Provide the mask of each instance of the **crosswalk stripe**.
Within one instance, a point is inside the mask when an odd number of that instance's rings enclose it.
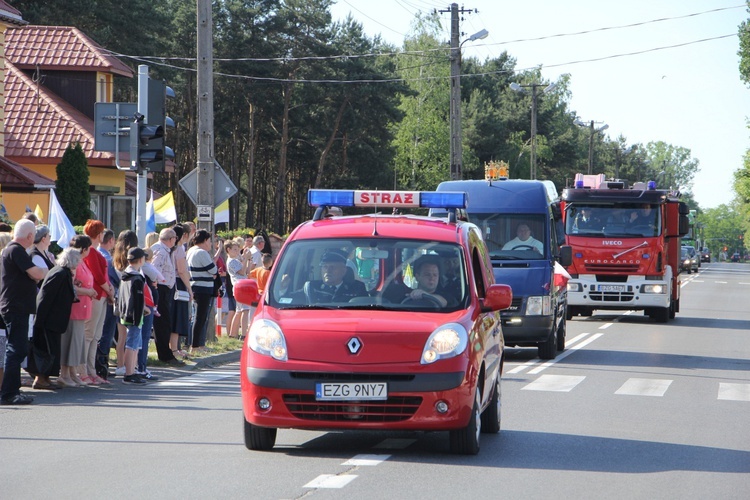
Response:
[[[746,401],[750,401],[750,384],[721,383],[719,384],[718,399],[721,400]]]
[[[194,386],[216,381],[237,376],[237,373],[228,371],[206,371],[191,375],[155,383],[151,385],[162,387],[177,387]]]
[[[537,374],[568,356],[573,353],[577,350],[582,348],[594,341],[603,335],[601,332],[592,336],[581,343],[577,344],[563,352],[558,354],[555,359],[546,362],[534,369],[529,371],[529,374]]]
[[[672,382],[672,380],[658,379],[629,378],[614,394],[627,395],[653,396],[660,397],[664,395]]]
[[[357,476],[347,474],[343,475],[323,474],[304,485],[305,488],[318,488],[335,489],[342,488],[358,477]]]
[[[563,392],[569,392],[587,377],[583,376],[551,375],[542,375],[539,378],[523,387],[522,390],[542,391]]]

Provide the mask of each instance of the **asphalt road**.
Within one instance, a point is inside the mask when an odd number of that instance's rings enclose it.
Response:
[[[483,435],[480,454],[472,457],[449,455],[446,433],[352,433],[280,430],[274,452],[250,452],[243,447],[237,363],[200,371],[162,370],[162,381],[142,387],[81,388],[39,393],[35,404],[28,407],[0,407],[0,498],[241,498],[264,499],[321,498],[479,498],[568,499],[696,498],[747,499],[750,492],[750,264],[704,263],[699,274],[683,275],[681,310],[669,324],[654,323],[640,313],[596,313],[590,318],[576,318],[568,323],[568,349],[552,361],[539,361],[534,349],[508,349],[503,381],[503,429],[498,436]]]

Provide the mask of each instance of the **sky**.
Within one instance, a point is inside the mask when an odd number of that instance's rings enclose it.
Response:
[[[462,56],[484,59],[497,57],[504,51],[516,59],[518,71],[540,67],[543,80],[556,81],[562,74],[570,74],[570,109],[584,122],[596,121],[598,126],[609,125],[604,132],[613,140],[622,134],[628,145],[660,141],[688,149],[700,165],[691,190],[702,209],[713,208],[732,200],[733,172],[742,167],[745,152],[750,148],[750,130],[747,126],[750,115],[750,90],[740,81],[737,31],[740,23],[750,18],[745,2],[740,0],[513,0],[468,0],[458,6],[473,11],[462,16],[462,41],[484,28],[490,32],[488,38],[462,44]],[[333,20],[342,20],[349,14],[362,24],[368,36],[380,35],[384,40],[401,47],[417,14],[450,9],[450,3],[436,0],[336,0],[332,10]],[[446,42],[450,39],[450,13],[440,14]]]

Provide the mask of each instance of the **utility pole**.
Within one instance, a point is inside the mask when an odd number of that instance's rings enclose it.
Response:
[[[197,0],[197,86],[198,120],[197,154],[198,162],[197,196],[198,228],[213,232],[214,209],[215,205],[214,192],[214,141],[213,128],[214,122],[213,99],[212,13],[211,6],[211,0]]]
[[[139,157],[131,158],[131,164],[134,160],[137,167],[136,204],[136,233],[140,245],[145,244],[146,226],[147,181],[147,171],[140,164]],[[149,67],[146,65],[138,65],[138,93],[137,112],[142,115],[145,123],[149,123],[148,109],[149,95],[148,97],[149,79]]]
[[[460,35],[459,14],[475,12],[475,10],[469,9],[459,8],[457,3],[452,3],[449,10],[439,10],[440,13],[450,12],[451,16],[451,50],[450,54],[451,68],[450,120],[450,176],[451,180],[462,180],[461,102],[460,81]]]
[[[531,88],[531,118],[530,141],[530,179],[534,180],[537,178],[536,151],[537,121],[537,100],[540,93],[536,90],[542,86],[546,87],[540,91],[542,95],[553,91],[556,87],[556,82],[548,85],[538,83],[534,83],[522,85],[514,82],[510,84],[511,90],[518,92],[526,93],[525,88]]]

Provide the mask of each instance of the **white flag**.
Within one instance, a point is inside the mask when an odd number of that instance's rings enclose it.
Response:
[[[50,201],[48,213],[49,220],[48,225],[51,237],[51,241],[57,241],[58,246],[65,248],[69,245],[70,241],[76,233],[73,226],[61,207],[53,189],[50,189]]]

